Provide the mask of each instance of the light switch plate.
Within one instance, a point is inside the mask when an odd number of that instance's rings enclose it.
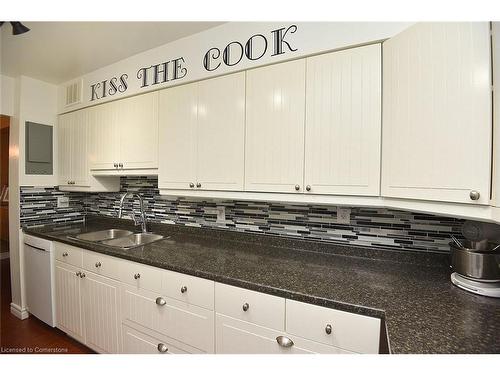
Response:
[[[57,200],[57,207],[60,208],[65,208],[69,207],[69,197],[58,197]]]
[[[222,223],[226,221],[225,208],[225,206],[217,206],[216,211],[217,209],[217,218],[216,222]]]
[[[351,209],[349,208],[341,207],[337,207],[337,221],[335,221],[339,224],[348,224],[350,223],[350,219]]]

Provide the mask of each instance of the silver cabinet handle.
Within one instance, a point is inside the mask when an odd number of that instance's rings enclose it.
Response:
[[[311,186],[309,185],[306,186],[306,191],[311,191]]]
[[[114,165],[114,168],[118,168],[118,164],[116,163],[112,164]]]
[[[135,280],[140,279],[140,273],[136,273],[135,275],[134,273],[134,278]]]
[[[330,335],[332,332],[332,328],[331,324],[327,324],[325,328],[325,330],[326,334]]]
[[[159,343],[157,347],[157,348],[160,353],[164,353],[168,351],[168,349],[166,345],[167,344],[161,343]]]
[[[295,190],[298,191],[300,190],[300,185],[296,184],[295,186]]]
[[[80,278],[83,278],[81,279],[85,278],[86,274],[85,276],[85,273],[82,272],[80,275]]]
[[[96,262],[95,265],[96,269],[97,268],[101,267],[101,262]]]
[[[469,195],[471,200],[478,200],[480,197],[480,193],[478,191],[472,190]]]
[[[187,292],[187,286],[182,286],[180,290],[183,294]]]
[[[201,186],[201,183],[198,182],[196,185],[197,188],[201,188],[202,184]]]
[[[119,168],[123,168],[123,164],[121,163],[118,164]]]
[[[244,303],[242,307],[243,311],[246,311],[244,312],[248,311],[249,308],[249,304],[248,303]]]
[[[67,252],[63,252],[62,255],[63,257],[67,257],[68,255],[68,253]]]
[[[195,185],[192,181],[189,185],[190,188],[194,188],[195,186]]]
[[[82,272],[78,271],[74,274],[76,274],[76,276],[81,277],[81,273]]]
[[[294,344],[294,342],[289,338],[285,336],[279,336],[275,338],[277,339],[276,340],[279,345],[285,348],[289,348],[293,346]]]
[[[161,297],[157,297],[155,303],[156,301],[156,304],[160,306],[164,306],[166,303],[165,299],[164,299]]]

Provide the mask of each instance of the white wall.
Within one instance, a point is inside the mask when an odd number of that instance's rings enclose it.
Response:
[[[31,121],[56,126],[57,114],[57,86],[27,77],[22,76],[15,80],[14,101],[14,110],[11,119],[9,145],[9,221],[11,284],[12,298],[11,311],[17,316],[21,318],[27,317],[26,306],[23,283],[23,266],[24,262],[23,251],[23,235],[20,229],[20,186],[26,185],[35,186],[55,186],[57,179],[57,156],[55,147],[57,134],[56,128],[54,133],[54,172],[51,176],[35,175],[26,175],[24,165],[25,155],[24,151],[25,137],[25,121]]]
[[[121,98],[132,95],[228,73],[333,50],[387,39],[397,34],[413,23],[401,22],[295,22],[230,22],[219,26],[138,54],[64,83],[59,89],[59,112],[64,112]],[[230,67],[223,65],[213,71],[207,71],[203,65],[204,56],[209,49],[216,47],[222,51],[229,42],[237,41],[244,46],[249,38],[256,34],[262,34],[268,41],[267,51],[260,59],[252,61],[244,56],[238,64]],[[185,77],[177,80],[141,88],[141,81],[137,77],[137,73],[140,68],[163,63],[183,56],[188,71]],[[92,84],[118,77],[124,73],[128,75],[128,89],[124,92],[90,102]],[[79,79],[83,81],[83,102],[65,109],[66,84]],[[286,28],[294,24],[298,29],[294,32],[289,31],[284,38],[295,51],[291,51],[285,46],[283,54],[273,55],[273,37],[272,30]],[[263,47],[262,37],[257,37],[254,42],[259,46]]]
[[[13,116],[14,112],[14,102],[15,80],[8,76],[0,75],[0,114],[9,116]]]

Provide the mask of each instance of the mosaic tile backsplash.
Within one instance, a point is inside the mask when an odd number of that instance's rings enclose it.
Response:
[[[21,222],[23,226],[41,225],[53,222],[63,222],[82,221],[84,216],[89,213],[117,217],[120,195],[126,191],[138,192],[143,196],[148,220],[159,223],[178,224],[302,238],[331,242],[391,249],[440,252],[445,253],[449,252],[450,233],[461,237],[460,230],[463,220],[417,213],[379,208],[351,208],[350,224],[336,224],[336,206],[239,201],[229,201],[177,198],[159,196],[157,177],[134,177],[121,177],[121,193],[72,193],[62,192],[54,188],[44,188],[22,187],[21,192]],[[139,203],[137,199],[128,198],[125,203],[124,218],[139,213]],[[57,196],[70,196],[70,207],[65,209],[57,209]],[[225,206],[226,220],[222,222],[217,222],[217,206]]]

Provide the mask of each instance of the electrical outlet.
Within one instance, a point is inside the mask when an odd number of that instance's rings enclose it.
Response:
[[[64,197],[64,196],[62,197],[58,197],[57,200],[57,207],[60,208],[68,208],[69,206],[69,197]]]
[[[217,222],[218,222],[222,223],[226,221],[225,208],[225,206],[217,206],[216,211],[217,209]]]
[[[337,221],[335,221],[339,224],[348,224],[350,223],[350,219],[351,209],[349,208],[337,207]]]

